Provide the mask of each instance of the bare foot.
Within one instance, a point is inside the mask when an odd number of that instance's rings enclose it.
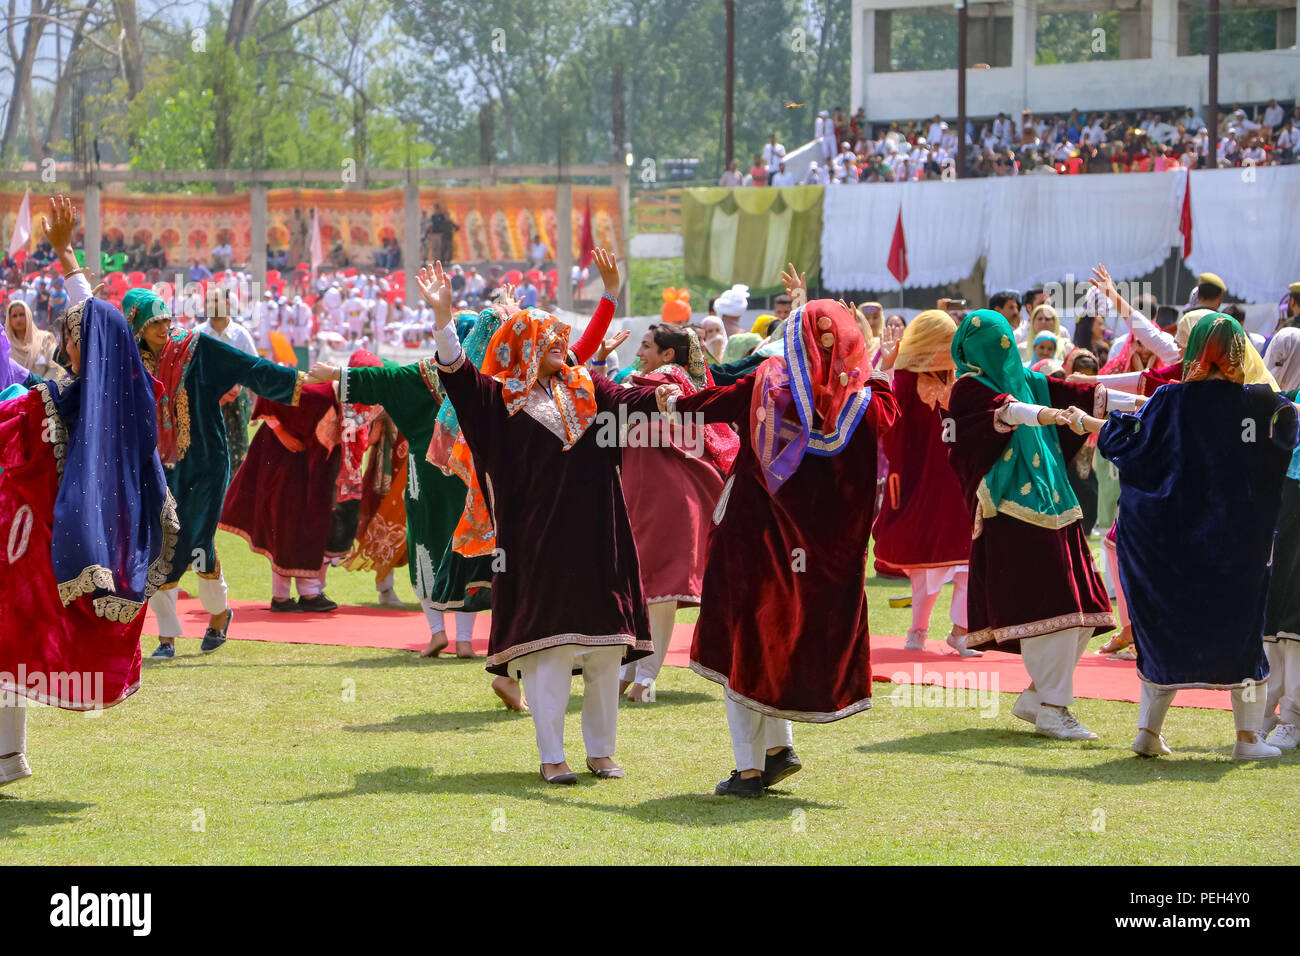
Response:
[[[635,683],[631,685],[626,694],[626,699],[631,702],[646,702],[648,698],[648,686],[639,683]]]
[[[520,683],[512,678],[501,676],[497,676],[492,682],[491,686],[493,690],[509,710],[525,713],[529,712]]]
[[[470,641],[462,641],[458,640],[456,643],[456,657],[463,659],[475,658],[477,656],[474,652]]]
[[[420,652],[420,658],[436,658],[441,651],[447,647],[448,643],[448,639],[445,632],[441,631],[432,635],[430,640],[425,649]]]
[[[1098,654],[1113,654],[1131,645],[1133,640],[1132,636],[1131,627],[1125,627],[1099,648]]]

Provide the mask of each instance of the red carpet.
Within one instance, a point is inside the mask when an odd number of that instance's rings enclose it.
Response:
[[[329,614],[276,614],[260,602],[231,602],[236,614],[231,639],[341,646],[419,650],[428,643],[428,628],[422,612],[344,606]],[[1018,655],[990,651],[980,658],[962,659],[950,653],[942,640],[930,640],[931,652],[903,651],[903,637],[872,635],[872,664],[875,680],[907,684],[934,685],[951,688],[968,687],[973,697],[977,691],[1020,692],[1030,683]],[[1075,695],[1082,698],[1137,702],[1140,682],[1133,661],[1113,661],[1088,653],[1075,671]],[[1175,705],[1226,710],[1231,708],[1227,691],[1181,690]],[[197,599],[182,594],[177,609],[188,637],[201,637],[208,618]],[[665,663],[687,668],[694,624],[677,624]],[[473,643],[476,653],[486,654],[490,614],[476,614]],[[158,633],[151,611],[143,633]]]

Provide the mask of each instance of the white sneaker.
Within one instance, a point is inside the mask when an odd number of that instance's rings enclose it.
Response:
[[[0,759],[0,787],[13,783],[32,776],[32,771],[23,753],[18,753],[12,756]]]
[[[388,589],[379,592],[378,598],[378,602],[381,606],[390,607],[405,607],[404,602],[398,597],[393,589]]]
[[[967,635],[956,635],[950,632],[946,639],[946,643],[961,657],[966,658],[983,656],[983,652],[978,650],[973,649],[966,647],[966,641]]]
[[[1042,735],[1063,740],[1096,740],[1099,736],[1080,724],[1067,708],[1058,708],[1047,706],[1040,706],[1035,724],[1036,732]]]
[[[1232,753],[1232,759],[1236,761],[1245,761],[1276,758],[1280,757],[1282,752],[1279,748],[1264,742],[1257,732],[1253,742],[1236,741]]]
[[[1162,734],[1153,734],[1150,730],[1140,729],[1130,749],[1140,756],[1151,757],[1170,755],[1172,752]]]
[[[1284,750],[1294,750],[1300,743],[1300,728],[1294,723],[1278,723],[1268,735],[1265,742],[1269,745]]]
[[[1031,724],[1036,724],[1038,713],[1041,707],[1041,701],[1036,690],[1027,689],[1019,695],[1011,711],[1013,716]]]
[[[910,629],[908,630],[903,650],[925,650],[925,645],[927,630]]]

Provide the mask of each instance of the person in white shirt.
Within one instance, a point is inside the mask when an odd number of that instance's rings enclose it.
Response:
[[[818,115],[815,122],[814,138],[820,141],[822,160],[829,161],[836,151],[836,137],[833,120],[827,110],[821,110]]]
[[[1270,99],[1263,115],[1263,126],[1276,130],[1282,123],[1285,117],[1285,113],[1282,107],[1278,103],[1276,99]]]
[[[386,342],[385,331],[389,313],[389,302],[380,294],[374,301],[372,309],[372,325],[373,339],[376,349]]]
[[[942,135],[940,142],[941,148],[951,157],[956,155],[958,145],[956,132],[951,129],[946,129]]]
[[[942,121],[940,116],[936,114],[930,124],[926,138],[928,142],[935,143],[939,142],[947,125]]]
[[[794,186],[794,179],[791,173],[787,172],[784,161],[780,161],[778,165],[777,171],[772,174],[771,185],[776,186]]]
[[[719,187],[734,187],[742,185],[743,181],[743,177],[738,170],[736,161],[732,160],[728,165],[726,169],[721,176],[718,183]]]
[[[827,183],[828,179],[824,168],[815,161],[811,163],[802,185],[823,185]]]
[[[1179,136],[1177,128],[1166,121],[1163,115],[1151,126],[1149,133],[1150,139],[1157,144],[1166,145],[1171,145],[1178,140]]]
[[[1012,125],[1010,120],[1005,113],[999,113],[992,126],[992,134],[996,142],[997,146],[1004,148],[1011,144],[1012,129]]]
[[[1275,143],[1275,147],[1279,160],[1288,163],[1294,159],[1300,142],[1300,134],[1289,120],[1284,123],[1281,131],[1278,135]]]
[[[856,155],[851,148],[849,143],[845,142],[841,144],[841,150],[836,159],[840,164],[846,166],[850,163],[856,162]]]
[[[1190,132],[1194,132],[1206,126],[1205,122],[1193,108],[1189,107],[1185,112],[1180,122],[1186,130]]]
[[[784,146],[776,141],[776,134],[772,133],[769,138],[769,142],[763,146],[761,154],[764,164],[770,176],[777,168],[780,162],[786,156],[786,150]]]
[[[368,309],[359,289],[354,288],[349,298],[344,301],[342,308],[343,315],[348,331],[348,339],[355,340],[361,338],[364,331]]]
[[[320,300],[323,304],[328,321],[329,330],[336,331],[342,331],[342,293],[337,284],[331,284],[322,294]]]

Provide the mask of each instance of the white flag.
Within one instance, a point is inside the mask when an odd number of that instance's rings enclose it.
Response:
[[[310,244],[310,258],[312,274],[315,275],[323,260],[322,244],[318,208],[314,208],[312,215],[312,232]]]
[[[19,251],[24,251],[27,247],[31,237],[30,189],[26,189],[15,222],[8,248],[8,254],[12,256]]]

